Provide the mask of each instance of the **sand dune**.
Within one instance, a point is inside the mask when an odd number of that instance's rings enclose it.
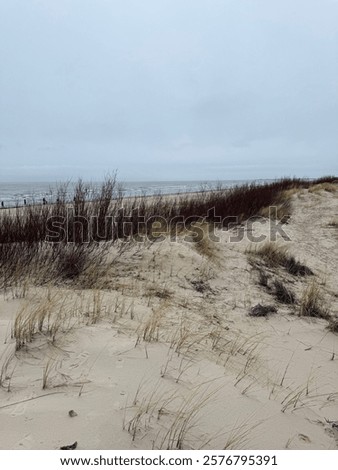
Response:
[[[15,286],[0,295],[0,412],[2,427],[1,449],[54,449],[78,441],[78,449],[227,449],[337,449],[338,391],[338,335],[328,329],[329,319],[299,316],[305,292],[315,284],[323,311],[333,318],[338,312],[338,229],[332,222],[337,215],[338,192],[319,190],[299,190],[292,195],[292,213],[284,229],[291,241],[278,240],[278,246],[286,246],[289,253],[313,271],[314,275],[304,276],[291,275],[283,266],[270,266],[259,257],[246,233],[269,235],[269,223],[255,223],[253,227],[242,226],[243,240],[236,242],[230,241],[237,229],[217,232],[220,242],[190,243],[182,234],[174,241],[132,243],[117,257],[117,247],[111,248],[111,258],[96,290],[49,286]],[[18,332],[34,315],[37,319],[43,315],[48,329],[35,332],[31,342],[18,345]],[[275,280],[294,292],[296,300],[294,304],[280,303],[272,293]],[[258,304],[274,306],[278,311],[266,317],[249,316],[250,309]],[[260,285],[259,276],[263,270],[268,286]]]

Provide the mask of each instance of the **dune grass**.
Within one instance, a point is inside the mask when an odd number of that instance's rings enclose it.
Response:
[[[301,299],[300,306],[300,315],[309,317],[320,318],[330,320],[330,315],[327,308],[325,307],[322,294],[319,285],[313,281],[305,290]]]
[[[335,218],[331,220],[328,225],[329,227],[338,228],[338,218]]]
[[[271,268],[275,268],[279,266],[285,268],[288,273],[295,276],[306,276],[315,274],[309,267],[297,260],[296,260],[294,256],[289,254],[287,247],[282,246],[275,242],[267,242],[257,248],[255,247],[248,250],[249,254],[252,254],[262,259],[266,265]]]
[[[335,317],[330,318],[328,327],[330,331],[334,333],[338,333],[338,318],[337,316]]]
[[[293,291],[287,287],[284,283],[279,280],[275,280],[273,283],[273,294],[279,302],[286,304],[295,304],[296,300],[296,297]]]
[[[99,271],[105,258],[104,242],[115,243],[118,239],[123,240],[146,237],[152,241],[161,240],[161,235],[176,232],[184,226],[194,233],[193,224],[203,222],[204,228],[211,225],[227,228],[234,223],[234,217],[238,223],[260,213],[265,207],[287,205],[286,193],[293,190],[311,187],[316,184],[332,184],[336,177],[326,177],[311,182],[306,180],[286,178],[266,184],[249,184],[227,188],[220,187],[209,191],[205,189],[193,195],[187,194],[169,197],[164,196],[124,198],[115,176],[106,180],[97,191],[80,180],[73,191],[73,197],[69,198],[66,186],[61,185],[54,204],[39,204],[0,210],[0,288],[4,289],[28,276],[35,283],[42,284],[53,279],[59,282],[74,282],[94,264]],[[279,257],[280,261],[293,275],[308,275],[311,271],[290,257]],[[214,255],[212,248],[205,240],[194,240],[197,252],[209,258]],[[264,255],[266,259],[275,262],[277,258],[271,253]]]

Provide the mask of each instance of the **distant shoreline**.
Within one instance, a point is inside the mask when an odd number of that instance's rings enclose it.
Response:
[[[147,197],[152,197],[160,195],[176,196],[181,194],[196,193],[207,190],[215,190],[220,185],[224,188],[228,188],[240,185],[254,183],[258,184],[274,180],[225,180],[201,181],[197,180],[185,181],[142,182],[117,183],[116,193],[119,191],[118,186],[122,186],[122,198]],[[3,202],[5,208],[25,207],[24,200],[27,200],[27,206],[42,204],[45,198],[47,204],[54,204],[58,196],[56,191],[62,187],[62,183],[51,183],[45,182],[40,186],[32,184],[25,184],[22,189],[19,184],[13,183],[6,185],[0,183],[0,208]],[[95,191],[100,188],[100,183],[83,183],[88,186],[90,192]],[[77,185],[72,183],[69,191],[67,190],[65,195],[70,203],[73,196],[73,188]],[[91,194],[87,195],[91,200]]]
[[[146,199],[149,201],[157,197],[170,198],[190,195],[191,196],[196,196],[203,193],[208,193],[212,191],[216,192],[221,191],[228,191],[232,188],[223,188],[221,189],[209,189],[197,191],[192,191],[172,193],[159,194],[134,196],[122,196],[122,200],[130,201],[136,199]],[[30,203],[20,205],[12,206],[0,206],[0,210],[7,211],[15,210],[24,208],[42,206],[53,206],[57,204],[57,200],[53,202],[48,202],[44,205],[42,202]],[[66,204],[70,206],[73,204],[74,200],[65,201]],[[89,199],[84,202],[88,203],[93,203],[97,199]],[[114,202],[118,200],[117,196],[116,198],[111,198],[111,202]]]

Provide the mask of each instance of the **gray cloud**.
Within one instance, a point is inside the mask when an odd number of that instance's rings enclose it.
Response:
[[[123,179],[204,179],[276,177],[286,175],[312,176],[338,172],[337,156],[338,94],[336,79],[338,75],[336,22],[338,3],[331,0],[298,0],[254,0],[215,0],[211,2],[204,0],[144,0],[84,2],[80,0],[3,0],[0,5],[0,141],[0,180],[74,178],[79,177],[99,178],[116,167]]]

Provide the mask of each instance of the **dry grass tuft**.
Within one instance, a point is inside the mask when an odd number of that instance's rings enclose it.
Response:
[[[290,200],[291,196],[295,190],[290,190],[282,193],[277,203],[273,206],[264,207],[259,211],[258,215],[267,218],[279,220],[283,223],[287,223],[291,215],[292,209],[292,205]]]
[[[49,381],[50,375],[55,366],[55,359],[53,358],[49,358],[46,363],[43,369],[42,380],[42,389],[45,390],[49,385]]]
[[[304,264],[296,260],[295,257],[289,254],[287,247],[278,244],[274,242],[266,242],[266,243],[258,247],[252,249],[248,251],[249,254],[253,254],[257,257],[261,257],[266,265],[271,268],[275,268],[279,266],[284,267],[290,275],[301,276],[313,275],[313,271]]]
[[[286,304],[295,304],[296,300],[295,294],[289,289],[280,281],[276,279],[273,283],[273,294],[279,302]]]
[[[240,449],[246,449],[250,447],[250,435],[253,429],[258,427],[262,422],[257,422],[256,424],[250,423],[248,419],[247,421],[241,424],[237,425],[229,432],[224,445],[223,450]]]
[[[46,333],[54,338],[61,325],[62,321],[57,315],[54,315],[52,320],[52,312],[56,304],[56,296],[51,297],[49,294],[47,297],[35,305],[31,305],[30,303],[26,303],[19,311],[15,319],[12,332],[12,336],[16,341],[16,350],[20,349],[28,343],[32,342],[33,338],[36,333]]]
[[[252,254],[258,257],[261,257],[268,267],[277,267],[283,264],[286,256],[287,248],[279,245],[273,242],[267,242],[262,245],[257,247],[253,247],[247,251],[250,254]]]
[[[285,262],[284,266],[288,272],[292,275],[299,276],[305,276],[312,275],[314,274],[312,270],[307,266],[303,264],[298,261],[292,256],[288,256],[285,258]]]
[[[134,441],[138,436],[142,437],[150,428],[154,427],[155,420],[159,425],[159,431],[153,443],[153,448],[169,450],[179,450],[191,448],[201,448],[204,442],[201,438],[204,433],[199,436],[195,434],[201,427],[200,421],[201,415],[205,408],[220,390],[220,388],[210,391],[207,389],[201,392],[201,386],[195,387],[187,397],[182,397],[177,391],[169,392],[165,392],[157,387],[149,392],[140,397],[140,391],[143,386],[139,386],[133,402],[134,413],[131,419],[124,424],[124,428],[128,431]]]
[[[328,320],[330,319],[330,315],[327,309],[323,305],[323,297],[320,288],[316,283],[313,283],[305,290],[301,299],[300,308],[300,312],[298,313],[302,316],[305,316],[317,318],[322,318]]]
[[[145,296],[151,298],[156,297],[163,300],[167,300],[173,297],[173,291],[169,289],[165,286],[161,286],[153,285],[148,287],[147,287],[146,291]]]
[[[211,293],[213,292],[208,282],[202,279],[195,279],[197,280],[192,280],[191,283],[195,290],[200,293],[204,294],[205,293]]]
[[[152,312],[148,319],[138,329],[138,335],[137,344],[142,340],[146,342],[158,342],[160,334],[160,327],[163,321],[164,313],[164,306],[160,306],[160,308],[156,309],[152,309]]]
[[[316,193],[320,191],[335,192],[338,190],[338,186],[336,183],[330,182],[325,182],[317,184],[316,184],[310,187],[309,190],[310,193]]]
[[[338,316],[335,317],[331,318],[330,318],[328,327],[330,331],[334,333],[338,333]]]
[[[331,220],[328,225],[329,227],[338,228],[338,218],[335,218]]]
[[[198,227],[198,231],[196,232],[196,236],[192,238],[193,243],[196,250],[200,255],[211,260],[215,258],[216,254],[215,246],[211,239],[211,226],[208,224],[193,224],[194,227]]]
[[[91,296],[78,299],[77,297],[73,298],[58,292],[52,294],[49,289],[42,298],[37,301],[28,301],[21,307],[16,316],[12,330],[12,336],[16,341],[16,350],[20,349],[32,342],[37,335],[46,339],[54,344],[59,335],[69,332],[75,325],[84,323],[89,324],[95,324],[101,319],[104,313],[108,314],[107,306],[103,304],[103,297],[101,291],[93,291]]]
[[[15,353],[11,347],[10,348],[6,348],[3,353],[0,357],[0,387],[6,388],[9,393],[11,386],[11,381],[15,368],[15,364],[11,369],[10,366],[15,356]]]
[[[269,286],[269,277],[270,277],[263,269],[259,269],[258,272],[258,284],[263,287],[268,288]]]
[[[258,304],[256,305],[250,309],[249,314],[249,316],[256,317],[267,317],[269,314],[278,312],[275,306],[269,305],[264,306],[260,304]]]

